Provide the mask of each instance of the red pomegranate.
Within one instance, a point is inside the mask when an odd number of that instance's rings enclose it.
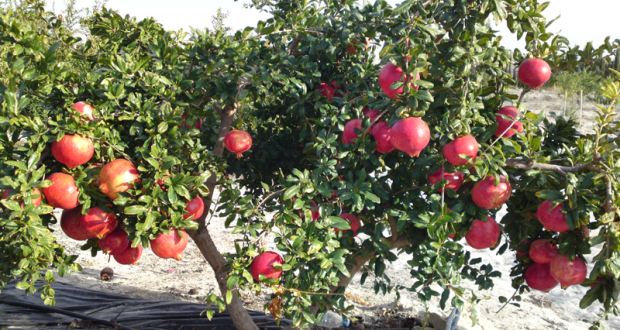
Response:
[[[546,201],[541,203],[536,214],[537,218],[543,225],[548,231],[564,232],[570,229],[566,221],[565,215],[562,211],[564,203],[562,203],[550,210],[552,203],[551,201]]]
[[[232,130],[226,134],[224,142],[226,148],[230,151],[235,153],[237,158],[242,158],[242,153],[250,149],[252,145],[252,139],[249,133],[245,131],[241,130]]]
[[[473,160],[478,153],[479,148],[478,143],[474,137],[470,135],[465,136],[457,138],[443,147],[443,154],[447,161],[454,166],[458,166],[470,163],[472,163],[466,159],[461,157],[461,155],[469,156]]]
[[[581,284],[585,279],[587,275],[587,268],[584,262],[577,256],[575,256],[574,260],[570,261],[566,255],[557,254],[551,262],[550,264],[551,274],[560,284],[563,289],[566,289],[568,286]]]
[[[342,142],[343,144],[354,143],[354,142],[358,137],[358,135],[355,129],[362,131],[362,119],[352,119],[346,123],[344,128]]]
[[[75,168],[80,165],[87,163],[92,157],[94,153],[94,144],[89,138],[78,135],[64,135],[60,141],[52,142],[51,149],[52,154],[56,160],[70,168]]]
[[[321,83],[318,88],[316,89],[320,91],[320,94],[327,98],[328,101],[331,101],[333,99],[335,92],[335,88],[334,88],[327,83]]]
[[[531,243],[529,254],[532,260],[537,263],[543,264],[551,262],[557,254],[558,249],[557,245],[553,244],[550,240],[546,239],[539,239]]]
[[[381,121],[374,125],[372,130],[372,134],[374,137],[377,144],[375,150],[381,153],[389,153],[395,149],[391,141],[390,132],[391,134],[391,129],[385,121]]]
[[[280,255],[274,252],[264,252],[256,257],[252,262],[250,272],[253,278],[257,281],[259,281],[259,275],[263,275],[269,278],[277,279],[281,276],[282,272],[281,270],[277,270],[272,266],[275,264],[283,264],[284,260]]]
[[[488,221],[484,222],[479,220],[474,220],[472,228],[465,236],[467,242],[472,248],[479,249],[492,248],[496,246],[498,242],[500,235],[500,228],[494,218],[487,216]]]
[[[202,118],[198,118],[195,123],[195,125],[196,129],[200,130],[203,122]],[[183,114],[181,117],[181,119],[184,119],[188,117],[188,115],[187,114]],[[188,128],[190,127],[184,120],[183,125],[184,127]]]
[[[496,209],[505,203],[510,197],[512,188],[510,183],[507,178],[500,174],[500,183],[495,187],[495,177],[492,175],[487,175],[484,179],[476,183],[472,189],[472,199],[477,206],[487,209]]]
[[[123,252],[119,254],[116,254],[112,255],[116,261],[120,264],[127,265],[136,265],[141,256],[143,249],[141,245],[139,245],[135,248],[129,247]]]
[[[72,107],[73,108],[78,112],[81,114],[85,121],[89,121],[94,119],[94,107],[84,102],[79,102],[75,103]]]
[[[98,244],[100,249],[106,254],[113,255],[122,253],[130,247],[130,243],[128,239],[129,235],[119,225],[115,230],[108,234],[103,238],[98,240]]]
[[[379,82],[380,86],[385,94],[389,97],[393,99],[398,99],[398,95],[403,93],[403,86],[396,89],[392,89],[391,86],[394,82],[399,81],[405,82],[409,81],[414,77],[405,77],[402,68],[398,67],[390,62],[381,69],[379,76]],[[418,72],[414,80],[419,80],[420,76]],[[418,90],[419,86],[412,86],[413,89]]]
[[[529,254],[529,249],[525,251],[516,251],[517,255],[521,256],[525,256],[525,255]],[[529,239],[525,239],[518,244],[521,245],[526,245],[530,243],[532,241]]]
[[[89,233],[84,229],[80,221],[81,216],[81,207],[77,207],[69,210],[65,210],[62,212],[60,224],[61,228],[66,235],[72,239],[81,241],[86,240],[92,238],[96,238],[96,236]]]
[[[544,292],[548,292],[558,285],[558,281],[552,277],[549,263],[542,264],[538,263],[534,263],[528,267],[525,273],[525,279],[527,284],[533,289],[538,290]]]
[[[53,173],[45,179],[54,182],[50,187],[42,188],[43,195],[45,196],[47,203],[53,207],[67,210],[75,208],[79,205],[78,199],[79,191],[72,176],[64,173]]]
[[[31,201],[34,205],[36,207],[40,206],[41,201],[41,197],[42,195],[39,189],[35,188],[33,188],[32,192],[28,193],[25,193],[30,196],[31,196]],[[8,189],[3,192],[3,193],[0,199],[9,199],[10,196],[17,194],[13,189]],[[24,201],[23,200],[22,198],[17,198],[19,199],[15,199],[15,201],[20,202]],[[21,203],[21,207],[23,208],[25,203]]]
[[[95,235],[96,237],[100,239],[104,237],[108,234],[115,230],[118,224],[116,216],[113,212],[107,213],[98,207],[90,208],[87,214],[80,217],[80,223],[85,232],[91,235]]]
[[[112,199],[116,199],[119,192],[124,192],[134,187],[133,181],[139,182],[138,172],[135,166],[130,162],[124,159],[117,159],[107,164],[101,169],[99,177],[99,190]]]
[[[197,195],[197,197],[188,202],[186,208],[184,209],[190,213],[183,215],[183,218],[186,219],[193,215],[193,220],[195,221],[203,214],[204,208],[204,203],[201,197]]]
[[[587,226],[583,225],[582,224],[581,228],[584,234],[585,238],[589,238],[590,236],[590,230]]]
[[[522,62],[518,70],[518,76],[520,81],[524,84],[528,86],[533,89],[537,89],[544,85],[551,77],[551,69],[547,62],[541,59],[535,58],[529,58]]]
[[[414,117],[403,119],[395,123],[392,127],[390,133],[390,138],[393,146],[397,149],[407,153],[410,157],[419,156],[420,152],[427,146],[430,140],[430,130],[427,124],[422,119]]]
[[[369,110],[368,108],[364,108],[363,110],[363,114],[368,117],[370,118],[370,123],[374,122],[377,117],[381,114],[381,111],[377,110]]]
[[[494,135],[498,137],[504,137],[508,138],[511,137],[518,132],[521,133],[523,130],[523,125],[519,120],[513,124],[512,123],[518,115],[518,109],[510,106],[502,108],[498,111],[496,116],[496,120],[499,125]],[[504,115],[513,119],[511,120],[505,119],[500,115]]]
[[[443,179],[449,181],[444,187],[449,188],[456,190],[460,188],[464,180],[464,176],[463,172],[451,173],[443,172]],[[429,176],[429,180],[432,185],[442,180],[442,168],[440,168],[434,173]],[[444,188],[442,188],[438,191],[444,191]]]
[[[150,242],[153,253],[161,258],[173,258],[179,262],[182,258],[182,253],[185,249],[187,245],[188,241],[187,233],[183,230],[179,230],[171,229],[168,234],[160,232],[157,237]]]
[[[351,230],[353,231],[353,237],[355,237],[359,234],[357,232],[361,226],[361,222],[358,217],[349,213],[342,213],[339,217],[346,220],[349,222]],[[339,229],[335,228],[335,232],[338,233]],[[346,233],[347,231],[348,230],[343,231]]]

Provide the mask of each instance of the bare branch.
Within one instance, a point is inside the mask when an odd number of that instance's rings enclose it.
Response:
[[[562,175],[566,177],[566,173],[574,173],[587,170],[595,172],[603,172],[603,170],[594,166],[598,161],[594,161],[589,163],[575,166],[563,166],[550,164],[538,163],[531,160],[519,158],[510,158],[506,160],[506,165],[517,169],[528,170],[535,169],[539,169],[545,171],[552,171]]]

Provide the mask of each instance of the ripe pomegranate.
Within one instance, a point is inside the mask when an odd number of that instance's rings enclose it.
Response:
[[[408,77],[404,77],[404,73],[402,69],[389,62],[381,70],[379,76],[379,82],[380,86],[385,94],[389,97],[393,99],[398,99],[398,95],[403,93],[403,86],[396,89],[391,89],[392,84],[397,81],[402,81],[406,82],[411,80],[413,76]],[[414,80],[419,80],[420,76],[418,72]],[[418,90],[419,86],[412,86],[413,89]]]
[[[531,243],[529,254],[532,260],[537,263],[543,264],[551,262],[557,254],[558,249],[557,245],[553,244],[550,240],[546,239],[539,239]]]
[[[357,44],[358,42],[358,40],[352,40],[352,43],[347,46],[347,52],[352,55],[355,55],[356,53],[356,49],[354,45],[351,45],[353,44]],[[365,51],[370,45],[370,39],[366,37],[364,40],[365,42],[364,47]]]
[[[407,153],[410,157],[419,156],[420,152],[427,146],[430,140],[430,130],[427,124],[422,119],[414,117],[403,119],[393,125],[390,132],[390,138],[393,146],[397,149]]]
[[[242,153],[250,149],[252,145],[252,139],[249,133],[245,131],[241,130],[232,130],[226,134],[224,142],[226,148],[230,151],[236,153],[236,158],[242,158]]]
[[[355,129],[362,131],[362,119],[352,119],[346,123],[344,128],[342,142],[343,144],[354,143],[354,142],[358,137],[358,135]]]
[[[182,253],[185,249],[187,245],[188,241],[187,233],[183,230],[179,230],[171,229],[168,234],[160,232],[157,237],[150,242],[153,253],[161,258],[173,258],[179,262],[182,258]]]
[[[518,70],[518,76],[520,81],[524,84],[528,86],[533,89],[537,89],[544,85],[551,77],[551,69],[547,62],[541,59],[535,58],[530,58],[522,62]]]
[[[525,251],[516,251],[517,255],[521,256],[525,256],[525,255],[529,254],[529,249]],[[525,239],[518,244],[521,245],[526,245],[530,243],[532,241],[529,239]]]
[[[87,232],[81,224],[80,219],[82,216],[80,206],[72,209],[63,211],[61,217],[60,226],[64,233],[69,237],[75,240],[86,240],[92,238],[96,238],[96,235],[91,234]]]
[[[498,137],[504,137],[508,138],[511,137],[518,132],[521,133],[523,130],[523,124],[518,121],[513,124],[512,123],[518,115],[518,109],[510,106],[502,108],[497,112],[496,119],[499,125],[494,135]],[[509,116],[513,120],[504,119],[501,115]]]
[[[443,154],[447,161],[454,166],[458,166],[470,163],[472,163],[466,159],[461,157],[461,155],[469,156],[473,160],[478,153],[478,144],[475,138],[469,134],[465,136],[457,138],[443,147]]]
[[[363,110],[363,114],[368,117],[370,118],[370,123],[374,122],[378,115],[379,116],[381,113],[381,111],[377,110],[369,110],[368,108],[364,108]]]
[[[377,143],[375,150],[381,153],[389,153],[395,149],[391,141],[391,135],[390,137],[391,129],[388,125],[387,122],[381,121],[374,125],[372,130],[372,134],[374,137]]]
[[[495,187],[495,177],[492,175],[487,175],[484,179],[476,183],[472,189],[472,199],[477,206],[487,209],[494,209],[499,207],[505,203],[510,197],[512,188],[510,183],[507,178],[500,174],[500,183]]]
[[[108,234],[115,230],[118,224],[116,216],[113,212],[107,213],[98,207],[94,207],[89,209],[88,213],[86,215],[82,215],[79,220],[81,225],[84,229],[87,234],[94,235],[100,239],[104,237]]]
[[[84,102],[79,102],[75,103],[72,107],[73,108],[83,116],[85,121],[89,121],[94,119],[94,107]]]
[[[272,278],[276,279],[280,277],[282,273],[282,270],[277,270],[272,266],[275,264],[283,264],[284,260],[278,253],[268,251],[261,254],[256,257],[252,262],[250,272],[253,278],[257,281],[259,281],[259,275],[264,275],[268,278]]]
[[[106,254],[113,255],[122,253],[130,247],[130,243],[128,239],[129,235],[119,225],[115,230],[108,234],[103,238],[98,241],[99,248]]]
[[[141,245],[138,245],[136,248],[128,247],[124,252],[117,254],[112,255],[116,261],[120,264],[127,265],[136,265],[141,256],[143,249]]]
[[[53,173],[45,179],[54,182],[50,187],[42,188],[42,191],[48,204],[55,208],[60,208],[66,210],[76,208],[79,204],[78,199],[79,191],[72,176],[64,173]]]
[[[335,92],[335,88],[326,83],[321,83],[318,88],[316,89],[320,91],[320,94],[327,98],[328,101],[331,101],[333,99]]]
[[[35,188],[34,187],[32,191],[29,195],[33,197],[32,198],[31,200],[35,207],[41,206],[40,205],[41,201],[41,197],[42,195],[39,189]],[[13,189],[8,189],[3,192],[3,193],[0,199],[9,199],[10,196],[17,194]],[[22,198],[17,198],[19,199],[15,199],[15,201],[20,202],[24,201],[23,200]],[[25,203],[21,203],[21,207],[23,208]]]
[[[465,236],[467,242],[472,248],[479,249],[492,248],[496,246],[498,242],[500,235],[500,228],[494,218],[487,216],[488,221],[484,222],[479,220],[474,220],[472,228]]]
[[[444,187],[449,188],[456,190],[460,188],[464,180],[464,176],[463,172],[450,173],[443,171],[443,179],[449,181]],[[442,180],[442,168],[440,168],[434,173],[429,176],[429,180],[432,185]],[[444,188],[442,188],[438,191],[444,191]]]
[[[195,123],[195,125],[196,129],[200,130],[203,123],[203,122],[202,118],[198,118]],[[188,115],[187,114],[183,114],[181,117],[181,119],[184,119],[188,117]],[[184,127],[188,128],[190,127],[184,120],[183,125]]]
[[[204,203],[201,197],[197,195],[197,197],[188,202],[186,208],[184,209],[190,213],[183,215],[183,218],[186,219],[193,215],[193,220],[195,221],[203,214],[204,208]]]
[[[349,222],[351,230],[353,231],[353,237],[355,237],[359,234],[357,232],[361,226],[361,222],[358,217],[349,213],[342,213],[339,217],[346,220]],[[335,228],[335,232],[338,233],[339,229]],[[343,231],[347,233],[347,230]]]
[[[551,262],[550,264],[551,274],[561,285],[562,289],[566,289],[568,286],[581,284],[585,280],[587,273],[587,268],[584,262],[577,255],[571,262],[566,255],[557,254]]]
[[[562,203],[550,210],[552,203],[551,201],[546,201],[541,203],[536,214],[536,216],[546,229],[550,231],[563,232],[567,231],[570,229],[566,222],[565,214],[561,212],[564,204]]]
[[[139,182],[138,172],[135,166],[130,162],[124,159],[117,159],[107,164],[101,169],[99,177],[99,190],[112,199],[116,199],[118,196],[118,192],[124,192],[134,187],[133,181]]]
[[[53,142],[51,148],[52,154],[56,160],[70,168],[75,168],[80,165],[87,163],[92,157],[94,153],[94,144],[89,138],[78,135],[64,135],[60,141]]]
[[[558,285],[558,281],[552,277],[549,263],[542,264],[538,263],[534,263],[528,267],[525,273],[525,279],[527,284],[533,289],[538,290],[544,292],[548,292]]]

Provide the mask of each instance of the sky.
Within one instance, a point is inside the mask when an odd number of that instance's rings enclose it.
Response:
[[[142,19],[146,17],[154,17],[158,22],[162,23],[165,29],[189,31],[190,26],[198,29],[211,28],[211,19],[216,13],[218,8],[230,14],[225,24],[235,30],[239,30],[249,26],[256,26],[257,21],[269,19],[268,15],[252,9],[245,9],[243,5],[249,0],[177,0],[173,1],[165,0],[109,0],[107,7],[116,10],[123,15],[127,14]],[[559,33],[568,38],[571,44],[582,46],[591,41],[597,46],[601,44],[607,36],[611,36],[611,40],[620,39],[620,21],[618,17],[620,6],[620,0],[549,0],[550,4],[543,13],[550,20],[560,15],[562,16],[549,28],[549,32]],[[519,41],[508,31],[504,20],[498,28],[503,38],[502,43],[509,49],[524,48],[524,37]],[[92,0],[77,0],[78,7],[90,7],[95,2]],[[63,6],[64,0],[56,0],[55,7],[57,14]],[[404,0],[386,0],[392,5],[397,5]],[[360,6],[364,0],[360,0]]]

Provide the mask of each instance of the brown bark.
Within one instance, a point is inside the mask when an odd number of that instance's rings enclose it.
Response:
[[[222,296],[224,300],[227,292],[227,281],[226,260],[218,250],[210,235],[209,231],[205,226],[205,220],[211,208],[213,197],[217,182],[217,174],[213,172],[207,181],[207,186],[209,189],[209,195],[203,198],[206,212],[198,219],[199,227],[198,231],[188,231],[189,235],[196,244],[208,263],[212,268],[215,274]],[[232,292],[232,299],[230,304],[227,304],[227,311],[231,317],[236,328],[242,330],[258,330],[258,328],[243,305],[236,290]],[[216,156],[222,156],[224,149],[224,138],[229,131],[234,119],[235,109],[228,106],[223,109],[218,105],[215,106],[221,118],[220,129],[217,140],[217,144],[213,151]]]

